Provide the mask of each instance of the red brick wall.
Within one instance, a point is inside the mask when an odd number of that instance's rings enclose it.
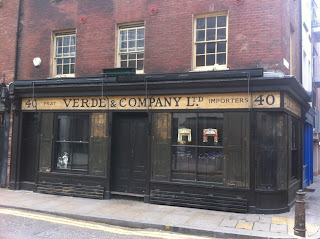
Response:
[[[1,7],[0,8],[0,84],[5,80],[5,84],[11,82],[14,78],[15,61],[16,51],[16,43],[17,27],[18,9],[19,3],[18,5],[19,0],[2,0],[0,3]]]
[[[146,36],[145,49],[145,73],[183,72],[192,70],[192,49],[193,15],[198,14],[222,11],[228,11],[229,18],[228,67],[232,69],[262,67],[267,71],[281,71],[287,74],[290,72],[283,65],[283,58],[290,60],[288,53],[288,47],[290,28],[290,21],[296,28],[296,33],[299,34],[299,18],[295,20],[298,10],[299,0],[246,0],[240,5],[235,5],[232,0],[173,0],[169,1],[157,0],[97,0],[93,1],[63,0],[48,1],[38,0],[24,1],[23,30],[20,47],[19,74],[19,79],[37,79],[50,77],[51,61],[51,39],[52,31],[73,28],[77,29],[77,48],[76,77],[99,76],[102,68],[111,68],[116,66],[115,61],[117,24],[128,22],[145,21],[145,32]],[[39,57],[43,60],[39,69],[33,66],[32,61],[33,57]],[[149,10],[153,5],[159,9],[157,14],[153,16],[149,14]],[[79,23],[79,18],[82,14],[88,18],[85,24]],[[299,76],[299,67],[295,69]]]

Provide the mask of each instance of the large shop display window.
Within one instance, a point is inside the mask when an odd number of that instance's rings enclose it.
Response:
[[[174,113],[172,119],[173,124],[172,143],[171,174],[171,179],[176,180],[187,180],[209,182],[214,182],[223,183],[223,172],[224,168],[223,161],[224,156],[223,151],[223,113]]]
[[[77,170],[88,171],[89,147],[89,115],[59,114],[57,117],[57,137],[55,143],[56,148],[55,167],[57,169],[73,170]]]

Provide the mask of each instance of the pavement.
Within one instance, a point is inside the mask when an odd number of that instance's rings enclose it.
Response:
[[[13,208],[57,215],[76,219],[134,228],[151,228],[196,235],[209,236],[221,238],[299,238],[293,233],[295,210],[294,206],[289,212],[280,214],[245,214],[179,207],[149,204],[137,201],[118,199],[100,200],[43,194],[26,191],[14,191],[6,189],[0,189],[0,207],[5,208]],[[320,176],[314,177],[314,183],[307,188],[306,201],[306,218],[307,238],[320,238]]]

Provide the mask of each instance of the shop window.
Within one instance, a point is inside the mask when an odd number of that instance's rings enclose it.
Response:
[[[75,70],[76,48],[76,36],[75,31],[69,31],[67,32],[58,32],[54,34],[54,51],[53,68],[54,66],[53,72],[53,76],[58,77],[73,77],[75,74]]]
[[[88,167],[89,157],[88,153],[89,151],[89,114],[57,114],[57,127],[55,145],[56,152],[55,161],[55,168],[58,170],[84,171],[88,171]]]
[[[222,183],[223,177],[223,128],[223,113],[174,113],[172,119],[173,124],[172,143],[171,178],[174,180],[186,180],[210,182],[217,182]]]
[[[145,39],[145,28],[143,23],[139,24],[127,25],[119,26],[119,31],[118,36],[119,34],[118,47],[118,67],[125,67],[136,68],[136,73],[144,73],[144,61]]]
[[[227,14],[215,14],[217,15],[202,16],[198,16],[195,18],[194,25],[194,70],[208,69],[212,70],[213,66],[217,66],[217,69],[227,69],[227,41],[228,37],[227,26]]]

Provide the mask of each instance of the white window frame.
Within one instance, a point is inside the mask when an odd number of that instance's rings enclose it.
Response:
[[[122,68],[121,67],[121,53],[126,54],[124,53],[129,54],[131,53],[136,54],[135,60],[136,62],[136,73],[138,74],[142,74],[144,73],[145,61],[145,23],[143,22],[136,22],[138,23],[122,24],[118,25],[117,30],[118,28],[117,35],[118,33],[117,42],[117,54],[116,67]],[[129,50],[121,52],[121,31],[129,30],[133,30],[131,29],[144,29],[144,38],[138,39],[136,35],[135,42],[135,46],[136,50],[134,51],[129,51]],[[144,40],[143,50],[139,50],[137,44],[137,40]],[[142,70],[138,70],[137,68],[137,64],[138,60],[143,61],[143,66]],[[143,58],[138,59],[138,55],[139,53],[143,53]],[[127,63],[127,67],[129,67],[129,63]],[[129,49],[129,48],[127,44],[127,49]],[[127,43],[128,45],[128,40],[127,39]]]
[[[227,66],[228,62],[228,13],[226,12],[218,12],[220,13],[215,13],[196,15],[194,16],[193,27],[193,48],[192,67],[193,71],[202,71],[223,70],[228,70]],[[196,53],[197,45],[199,43],[206,43],[206,45],[209,41],[209,43],[226,42],[226,63],[224,64],[218,64],[201,66],[197,66],[196,58],[197,56],[197,51]],[[202,18],[218,17],[220,16],[225,16],[226,18],[226,26],[224,27],[216,27],[212,29],[221,29],[225,28],[226,30],[226,39],[218,40],[217,39],[217,32],[216,30],[215,36],[215,40],[213,40],[207,41],[206,37],[206,33],[204,41],[198,42],[197,43],[197,19]],[[217,47],[215,47],[215,62],[217,62]],[[205,29],[207,29],[207,25],[205,25]],[[206,51],[203,55],[207,55]]]
[[[53,32],[53,44],[52,71],[52,75],[54,78],[69,77],[75,77],[75,70],[74,68],[74,73],[70,73],[70,69],[68,74],[63,74],[63,65],[69,64],[69,66],[70,68],[73,64],[75,68],[76,60],[76,30],[75,29],[71,30],[59,31]],[[69,52],[71,47],[74,47],[75,51],[74,52],[74,56],[65,56],[57,57],[57,39],[60,37],[65,37],[68,36],[75,36],[75,45],[71,45],[71,41],[69,45]],[[57,59],[62,59],[62,63],[61,62],[62,70],[61,74],[58,74],[57,71]],[[64,60],[63,59],[67,59],[69,58],[70,59],[70,63],[63,63]],[[71,58],[74,58],[74,63],[71,63]]]

